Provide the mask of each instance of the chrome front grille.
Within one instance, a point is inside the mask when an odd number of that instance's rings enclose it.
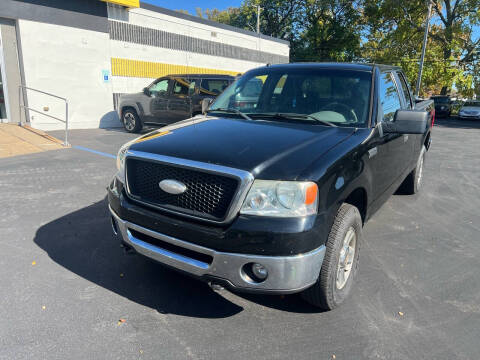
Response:
[[[239,211],[238,202],[243,200],[246,188],[248,189],[253,179],[249,172],[208,164],[150,154],[146,157],[134,156],[131,153],[127,155],[125,166],[126,170],[127,189],[129,197],[138,202],[164,210],[187,216],[218,222],[226,222]],[[166,179],[178,181],[186,185],[187,190],[183,193],[175,195],[163,191],[158,184]]]

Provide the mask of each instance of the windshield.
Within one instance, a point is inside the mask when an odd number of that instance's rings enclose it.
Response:
[[[475,102],[471,101],[467,101],[463,106],[465,107],[469,106],[467,107],[480,107],[480,102],[476,101]]]
[[[240,112],[248,116],[254,120],[259,119],[289,120],[302,121],[319,124],[327,122],[338,126],[346,126],[363,127],[367,126],[372,73],[359,71],[328,69],[312,69],[312,67],[281,69],[268,68],[257,71],[249,72],[235,81],[229,88],[224,91],[210,107],[210,112],[218,111],[238,118]]]
[[[435,104],[448,104],[450,101],[451,100],[447,97],[434,97],[433,99]]]

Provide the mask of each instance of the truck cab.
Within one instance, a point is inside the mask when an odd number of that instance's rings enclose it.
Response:
[[[431,142],[430,135],[434,114],[433,101],[414,103],[407,80],[399,67],[380,65],[328,63],[316,64],[303,63],[268,66],[248,71],[216,98],[203,115],[176,123],[133,140],[120,149],[117,158],[118,171],[107,189],[113,229],[125,248],[213,284],[238,291],[278,294],[300,293],[309,302],[323,309],[332,309],[340,305],[350,294],[357,275],[363,225],[400,186],[405,193],[416,194],[422,186],[424,161]]]

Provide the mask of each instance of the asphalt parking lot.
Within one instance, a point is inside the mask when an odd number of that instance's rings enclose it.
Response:
[[[52,151],[0,160],[0,249],[0,359],[379,359],[479,359],[480,349],[480,121],[438,120],[433,132],[433,144],[427,158],[424,189],[418,196],[394,195],[365,227],[358,280],[352,298],[337,310],[322,313],[306,304],[297,295],[277,296],[238,295],[227,291],[213,292],[208,286],[141,257],[125,255],[112,235],[105,200],[105,188],[116,170],[114,156],[119,146],[134,137],[119,130],[72,130],[71,144],[98,151],[92,152],[79,148]]]

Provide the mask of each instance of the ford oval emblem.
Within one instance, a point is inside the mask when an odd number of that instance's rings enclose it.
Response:
[[[164,191],[170,194],[176,195],[184,193],[187,189],[187,186],[181,182],[171,179],[166,179],[159,182],[159,187]]]

